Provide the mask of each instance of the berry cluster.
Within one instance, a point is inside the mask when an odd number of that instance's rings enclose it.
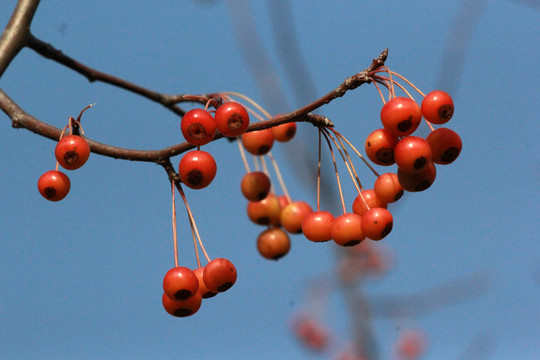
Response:
[[[81,111],[77,119],[70,116],[68,125],[63,129],[58,142],[55,148],[55,156],[57,161],[55,170],[51,170],[44,173],[38,180],[38,189],[41,195],[46,199],[52,201],[59,201],[65,198],[70,191],[71,183],[68,176],[64,173],[58,170],[58,163],[66,170],[75,170],[83,166],[89,158],[91,151],[90,147],[87,142],[81,135],[75,134],[74,129],[84,135],[80,121],[83,112],[93,105],[89,105]],[[69,128],[70,135],[64,136],[65,132]]]

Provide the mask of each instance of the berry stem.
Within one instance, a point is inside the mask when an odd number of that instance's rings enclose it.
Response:
[[[320,193],[321,173],[321,134],[322,130],[319,126],[318,131],[318,161],[317,182],[317,210],[319,213],[320,209]]]
[[[328,140],[327,130],[321,128],[322,132],[327,143],[328,144],[332,159],[334,166],[334,168],[338,185],[338,188],[340,196],[341,203],[344,215],[345,213],[346,215],[346,208],[342,190],[341,183],[339,177],[339,175],[337,165],[332,147],[332,146],[329,139]]]
[[[283,178],[276,160],[275,159],[271,153],[272,152],[268,152],[267,154],[271,162],[281,187],[282,191],[289,203],[292,202],[287,189]]]
[[[327,131],[328,135],[332,141],[335,145],[343,160],[355,187],[359,194],[363,188],[349,156],[346,150],[343,146],[343,142],[342,144],[340,140],[341,146],[336,140],[329,131]]]
[[[175,205],[175,184],[174,180],[171,180],[172,200],[172,220],[173,236],[173,240],[174,256],[175,266],[178,267],[179,265],[178,253],[177,232],[176,208]]]
[[[244,148],[241,143],[241,141],[237,141],[237,143],[242,160],[247,173],[251,172],[250,169],[249,164],[247,160]]]

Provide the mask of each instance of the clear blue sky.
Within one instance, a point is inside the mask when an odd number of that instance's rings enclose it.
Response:
[[[457,113],[448,125],[461,135],[464,145],[461,157],[452,166],[440,167],[436,182],[426,193],[410,194],[394,208],[394,231],[382,243],[395,254],[396,267],[385,277],[367,284],[364,290],[373,300],[383,295],[411,295],[450,281],[477,275],[489,289],[481,296],[411,319],[379,318],[373,323],[382,357],[392,359],[391,346],[399,328],[416,327],[425,330],[429,341],[425,359],[455,359],[475,339],[487,339],[491,360],[532,359],[540,356],[540,249],[538,232],[540,171],[538,109],[540,10],[514,1],[478,1],[476,9],[463,10],[459,1],[356,1],[322,2],[291,0],[299,48],[315,85],[305,90],[304,97],[323,95],[353,73],[363,70],[382,49],[389,48],[388,66],[427,91],[439,86],[453,94]],[[0,200],[0,223],[2,247],[0,254],[0,359],[268,359],[331,358],[331,353],[315,357],[298,345],[288,329],[289,317],[302,306],[307,282],[332,271],[335,255],[333,243],[313,244],[295,235],[291,252],[277,263],[264,260],[256,253],[255,240],[262,229],[248,222],[238,185],[244,170],[236,147],[221,140],[206,147],[217,156],[218,174],[211,188],[186,193],[210,256],[230,258],[238,267],[238,283],[226,293],[205,302],[197,315],[179,320],[165,313],[161,305],[161,278],[173,264],[169,185],[163,169],[157,165],[114,160],[93,155],[84,167],[70,174],[73,189],[65,200],[56,204],[45,201],[38,193],[36,183],[42,173],[54,167],[54,142],[14,128],[3,113],[0,122]],[[34,34],[88,65],[162,92],[175,93],[201,93],[227,90],[240,91],[266,105],[233,35],[232,18],[224,1],[115,2],[98,0],[90,2],[43,2],[38,9],[32,28]],[[29,113],[59,127],[89,103],[98,103],[84,117],[86,135],[96,140],[126,147],[153,149],[180,142],[179,119],[160,106],[107,85],[94,83],[25,49],[0,80],[0,86]],[[321,112],[335,122],[337,129],[361,147],[367,134],[379,126],[380,101],[373,86],[364,86],[329,105]],[[299,103],[286,79],[272,37],[267,2],[250,1],[256,26],[287,95],[280,111],[293,110]],[[275,151],[292,196],[315,204],[315,190],[293,173],[307,160],[293,157],[294,148],[285,146]],[[335,349],[351,340],[347,310],[339,293],[333,293],[322,318],[336,335]],[[181,263],[193,267],[195,263],[185,211],[178,202]],[[464,39],[466,54],[461,64],[458,50],[447,51],[447,37],[459,14],[471,15],[476,23],[471,33],[463,23],[452,40]],[[3,28],[16,1],[0,2],[0,23]],[[316,138],[313,126],[301,125],[299,132]],[[366,171],[361,176],[368,184],[375,179]],[[316,157],[316,142],[307,145]]]

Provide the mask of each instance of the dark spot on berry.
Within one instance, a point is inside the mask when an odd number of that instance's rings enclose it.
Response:
[[[400,121],[397,125],[397,127],[398,131],[403,132],[405,132],[409,130],[412,126],[412,117],[411,115],[408,119]]]
[[[286,132],[286,135],[287,139],[290,139],[295,135],[296,129],[295,127],[289,127]]]
[[[351,240],[343,244],[343,246],[347,247],[356,245],[360,243],[362,241],[360,240],[354,239],[352,240]]]
[[[232,287],[233,283],[231,282],[227,282],[223,284],[218,287],[218,291],[220,292],[223,292],[227,290]]]
[[[398,192],[394,198],[394,201],[397,201],[398,200],[403,196],[404,192],[403,190],[402,190]]]
[[[234,113],[230,115],[227,122],[227,126],[228,128],[233,130],[242,127],[242,126],[244,122],[243,116],[238,113]]]
[[[217,293],[210,291],[205,292],[207,293],[202,294],[202,298],[206,299],[209,298],[213,297],[217,295]]]
[[[266,225],[270,224],[270,218],[268,217],[262,216],[264,217],[260,217],[256,219],[256,222],[257,224]]]
[[[184,317],[189,316],[192,314],[192,310],[185,308],[179,308],[173,312],[174,316],[179,317]]]
[[[371,145],[370,141],[366,141],[366,146],[368,147],[372,146]]]
[[[192,185],[196,186],[199,185],[203,182],[204,176],[202,172],[198,169],[192,169],[187,175],[187,182]]]
[[[423,156],[420,156],[415,160],[413,165],[414,169],[419,170],[423,168],[426,164],[427,163],[427,159]]]
[[[281,258],[285,255],[286,255],[286,251],[285,253],[281,253],[277,254],[272,257],[273,260],[277,260]]]
[[[56,189],[53,187],[48,187],[44,189],[44,193],[47,198],[53,198],[56,194]]]
[[[202,139],[206,138],[207,134],[206,135],[206,130],[202,124],[198,123],[194,123],[190,125],[189,124],[187,131],[189,136],[194,139]]]
[[[184,289],[180,289],[182,290],[178,290],[174,295],[174,297],[178,300],[182,300],[187,298],[191,296],[192,295],[191,291]]]
[[[391,231],[393,227],[393,222],[389,222],[383,230],[381,234],[382,237],[386,237]]]
[[[269,152],[270,148],[270,147],[266,145],[263,145],[258,148],[258,153],[261,155],[263,155]]]
[[[262,191],[258,193],[257,198],[260,201],[266,198],[268,194],[268,192],[266,191]]]
[[[446,164],[453,162],[459,155],[460,154],[460,150],[456,147],[452,147],[448,149],[447,149],[441,157],[441,162],[442,162]]]
[[[65,162],[70,165],[76,162],[79,158],[79,156],[77,152],[75,151],[69,151],[65,153],[64,158]]]
[[[450,105],[446,104],[439,107],[438,112],[439,117],[442,119],[449,120],[452,116],[454,111],[454,107]]]
[[[379,149],[376,153],[376,159],[385,164],[389,164],[390,165],[394,163],[394,151],[392,148],[384,147]]]
[[[417,184],[414,188],[415,191],[423,191],[427,189],[431,186],[432,183],[430,181],[426,180],[424,180]]]

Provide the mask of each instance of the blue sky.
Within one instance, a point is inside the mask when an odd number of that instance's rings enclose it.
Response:
[[[392,209],[395,229],[381,244],[393,252],[397,266],[383,278],[367,283],[363,290],[374,301],[385,295],[401,296],[423,293],[444,283],[473,276],[486,291],[466,301],[412,318],[378,318],[372,323],[383,359],[392,359],[391,346],[401,328],[416,327],[426,332],[429,345],[424,359],[457,359],[472,341],[487,344],[490,359],[532,359],[540,355],[540,295],[539,196],[540,174],[538,104],[540,11],[519,1],[478,1],[475,9],[454,1],[341,1],[337,3],[298,0],[291,3],[299,49],[314,84],[298,96],[288,82],[272,37],[267,2],[249,2],[257,30],[285,93],[276,104],[263,97],[234,37],[233,23],[246,14],[235,10],[232,16],[225,1],[118,2],[96,0],[91,2],[44,2],[39,6],[32,28],[34,35],[90,66],[162,92],[181,93],[239,91],[259,101],[275,113],[294,109],[302,99],[321,96],[341,83],[347,77],[365,68],[385,48],[389,48],[388,66],[411,80],[425,92],[439,87],[452,93],[457,111],[448,126],[460,134],[464,144],[460,158],[452,166],[440,167],[435,184],[425,193],[409,194]],[[308,283],[333,271],[336,247],[332,243],[314,244],[294,235],[291,253],[277,262],[266,261],[257,254],[254,241],[262,229],[248,222],[239,183],[244,170],[236,147],[220,140],[205,147],[218,161],[218,175],[210,188],[186,193],[210,257],[229,257],[238,266],[238,281],[230,291],[206,302],[193,318],[172,319],[161,307],[162,277],[173,264],[169,185],[163,169],[155,164],[135,163],[92,155],[85,167],[71,173],[72,192],[60,203],[46,202],[35,189],[40,174],[55,167],[54,143],[24,130],[12,129],[8,117],[1,115],[0,229],[3,247],[0,256],[0,352],[5,359],[270,359],[331,358],[332,352],[314,356],[300,347],[288,329],[289,317],[303,305]],[[105,84],[87,82],[85,78],[25,48],[0,80],[0,86],[27,112],[60,128],[90,102],[98,104],[84,115],[85,133],[92,139],[129,148],[154,149],[181,142],[179,119],[162,107]],[[380,100],[373,86],[364,86],[321,109],[347,138],[360,146],[371,131],[379,127]],[[303,171],[307,158],[294,158],[298,148],[288,144],[274,150],[292,196],[316,204],[316,190],[294,171]],[[351,340],[349,313],[339,292],[332,293],[320,318],[334,331],[335,349]],[[181,263],[195,267],[187,219],[181,203],[177,202]],[[459,32],[448,39],[457,17],[472,15],[475,25],[461,48],[451,47],[469,27],[458,21]],[[0,3],[0,21],[4,27],[16,1]],[[314,127],[303,124],[298,127],[303,139],[317,139]],[[317,143],[302,144],[315,160]],[[367,184],[375,179],[365,170],[361,175]],[[351,201],[355,191],[345,179]],[[472,285],[465,293],[478,294]]]

